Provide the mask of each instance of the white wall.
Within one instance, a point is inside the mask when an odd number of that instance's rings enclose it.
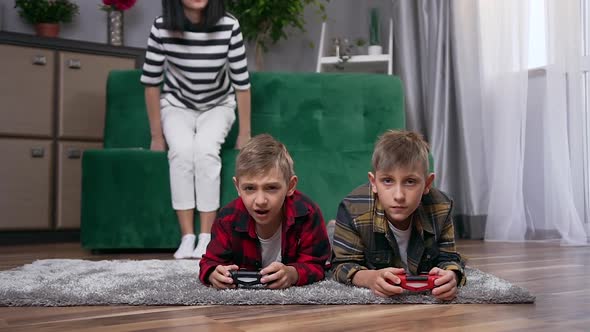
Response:
[[[265,70],[274,71],[315,71],[321,26],[321,21],[316,12],[308,7],[305,15],[307,23],[305,32],[295,31],[288,40],[280,42],[272,47],[265,58]],[[382,14],[382,42],[387,40],[385,36],[387,19],[391,12],[391,0],[332,0],[327,7],[330,29],[333,34],[355,38],[362,37],[368,40],[368,9],[372,7],[380,7]],[[99,9],[100,0],[72,0],[80,6],[80,13],[71,24],[62,25],[60,38],[106,43],[106,13]],[[138,0],[134,7],[125,12],[125,46],[144,48],[153,19],[161,13],[161,0]],[[0,0],[0,30],[32,34],[34,33],[33,27],[21,20],[14,6],[14,0]],[[254,48],[251,44],[247,50],[251,70],[253,68]],[[309,47],[310,43],[316,44],[316,48]]]

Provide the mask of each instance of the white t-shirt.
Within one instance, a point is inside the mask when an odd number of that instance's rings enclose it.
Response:
[[[407,230],[400,230],[395,227],[391,222],[387,222],[394,235],[400,252],[401,260],[407,268],[407,252],[408,244],[410,239],[413,223],[414,222],[410,223],[410,224]]]
[[[267,239],[263,239],[258,236],[261,246],[262,268],[264,268],[276,261],[281,262],[282,258],[281,253],[281,236],[282,224],[277,230],[271,237]]]

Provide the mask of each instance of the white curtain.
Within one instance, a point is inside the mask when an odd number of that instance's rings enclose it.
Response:
[[[529,67],[529,16],[531,0],[457,0],[451,1],[457,94],[460,124],[474,135],[472,128],[481,128],[474,140],[482,140],[484,144],[466,145],[467,165],[485,164],[485,169],[472,170],[463,175],[466,181],[474,183],[482,180],[473,177],[486,176],[487,187],[474,189],[479,193],[471,195],[476,202],[485,202],[476,213],[487,214],[485,239],[493,241],[558,240],[565,245],[586,245],[588,241],[584,218],[583,119],[580,22],[580,0],[545,0],[546,18],[545,22],[548,65],[544,68],[531,71]]]

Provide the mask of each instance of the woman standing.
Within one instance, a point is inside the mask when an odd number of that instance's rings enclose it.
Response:
[[[210,230],[220,203],[220,174],[221,166],[220,149],[235,119],[236,100],[239,117],[239,133],[235,148],[241,148],[250,138],[250,84],[244,44],[238,20],[226,12],[223,0],[162,0],[163,15],[155,19],[150,32],[141,81],[146,87],[145,96],[150,125],[152,150],[163,151],[167,143],[173,207],[176,211],[182,235],[181,244],[173,256],[178,259],[187,258],[201,258],[210,240]],[[195,207],[199,213],[201,227],[198,242],[195,249],[194,213]]]

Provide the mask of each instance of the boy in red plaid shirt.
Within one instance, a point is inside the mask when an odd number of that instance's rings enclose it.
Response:
[[[220,210],[211,230],[211,240],[200,262],[200,272],[199,277],[202,283],[219,289],[234,288],[233,280],[230,276],[230,271],[240,269],[259,271],[263,276],[261,280],[269,289],[281,289],[296,285],[306,285],[323,279],[325,275],[325,264],[330,254],[330,246],[323,217],[317,205],[306,196],[295,189],[298,180],[293,169],[293,161],[284,145],[269,135],[263,134],[251,139],[242,149],[237,157],[234,181],[239,197]]]

